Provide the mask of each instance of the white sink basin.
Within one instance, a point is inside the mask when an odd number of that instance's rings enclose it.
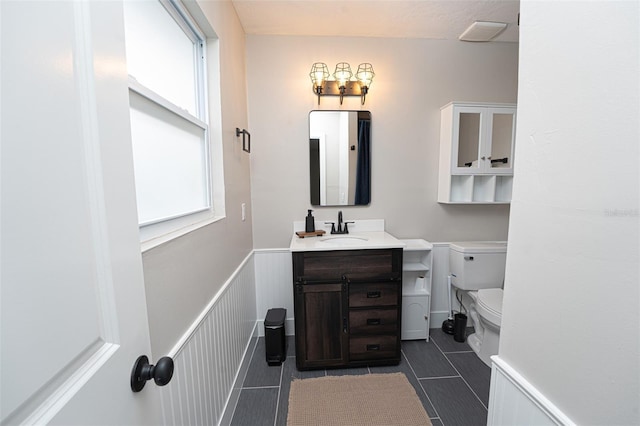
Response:
[[[365,237],[356,236],[352,235],[340,235],[338,236],[328,236],[320,239],[319,242],[324,244],[344,246],[348,246],[359,245],[369,240]]]
[[[359,231],[351,234],[326,234],[320,237],[308,238],[300,238],[294,233],[292,237],[290,248],[291,252],[314,251],[328,251],[351,250],[374,249],[403,248],[405,244],[386,232],[382,231]]]

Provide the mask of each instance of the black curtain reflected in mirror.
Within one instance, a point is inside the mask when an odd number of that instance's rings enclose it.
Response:
[[[366,205],[370,203],[371,186],[370,155],[370,130],[371,120],[359,117],[358,122],[358,151],[356,171],[356,180],[355,205]]]
[[[312,138],[310,141],[310,185],[311,205],[320,205],[320,164],[319,143],[319,139]]]

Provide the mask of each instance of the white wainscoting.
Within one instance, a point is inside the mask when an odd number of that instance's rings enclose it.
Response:
[[[492,368],[487,425],[520,425],[524,426],[533,425],[539,426],[550,425],[574,425],[574,423],[530,383],[508,364],[498,356],[492,356]]]
[[[256,303],[254,258],[252,252],[236,270],[168,355],[174,359],[174,376],[171,382],[160,389],[162,413],[164,425],[210,425],[221,424],[226,410],[228,416],[235,408],[246,369],[240,368],[248,350],[252,348],[251,339],[255,332],[256,318]]]
[[[254,250],[255,268],[256,314],[258,321],[258,332],[260,336],[264,336],[264,328],[263,323],[268,309],[273,308],[285,308],[287,311],[287,318],[285,326],[286,335],[294,335],[294,329],[293,284],[292,279],[293,275],[292,266],[292,253],[287,249],[265,249],[263,250]]]
[[[449,316],[449,309],[447,299],[448,295],[447,282],[447,277],[450,271],[449,264],[449,243],[433,243],[433,250],[432,248],[433,260],[432,287],[431,314],[430,328],[440,328],[442,324]],[[452,296],[454,302],[456,297]]]

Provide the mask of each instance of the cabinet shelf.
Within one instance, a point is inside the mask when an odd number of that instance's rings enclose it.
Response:
[[[426,265],[422,263],[416,262],[412,262],[410,263],[404,263],[403,266],[403,271],[425,271],[425,272],[430,270],[429,266]]]
[[[402,297],[421,296],[430,296],[430,292],[425,289],[426,290],[407,290],[403,289]]]

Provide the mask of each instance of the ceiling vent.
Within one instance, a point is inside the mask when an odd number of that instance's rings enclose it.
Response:
[[[459,36],[459,40],[463,41],[480,42],[486,42],[491,40],[503,31],[507,27],[507,23],[497,22],[492,22],[476,21],[471,25]]]

